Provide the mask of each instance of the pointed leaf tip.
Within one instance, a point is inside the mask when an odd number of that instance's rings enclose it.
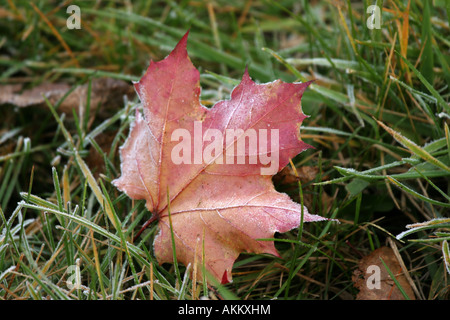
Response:
[[[225,270],[222,277],[221,284],[225,285],[226,284],[230,283],[229,279],[228,278],[228,272],[229,271]]]
[[[187,43],[189,35],[190,30],[188,30],[181,39],[176,46],[172,52],[174,52],[180,50],[185,50],[187,55]]]
[[[253,81],[250,76],[249,74],[248,65],[246,65],[241,81],[241,83],[252,82],[253,82]]]

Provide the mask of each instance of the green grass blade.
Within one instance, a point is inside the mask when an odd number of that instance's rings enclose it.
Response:
[[[395,179],[390,176],[387,176],[387,179],[393,184],[398,187],[402,190],[407,192],[407,193],[411,194],[417,198],[434,205],[442,206],[443,207],[450,208],[450,201],[449,203],[445,203],[431,199],[418,193],[404,184]]]
[[[397,239],[400,240],[405,237],[412,234],[417,232],[422,231],[429,229],[442,228],[449,228],[450,226],[450,218],[441,218],[437,219],[433,219],[422,223],[418,223],[405,226],[410,230],[406,230],[396,236]]]
[[[442,248],[443,258],[446,268],[447,271],[450,275],[450,252],[449,245],[447,240],[444,240],[442,244]]]
[[[443,110],[449,114],[450,114],[450,107],[448,103],[446,103],[442,96],[438,93],[422,74],[404,57],[400,54],[401,53],[396,52],[401,58],[409,68],[410,68],[423,84],[436,99],[438,103],[443,109]]]
[[[394,137],[394,139],[410,150],[413,154],[418,156],[422,158],[426,161],[450,173],[450,167],[449,167],[440,161],[435,158],[428,152],[423,148],[419,146],[412,141],[402,135],[398,132],[390,128],[380,121],[377,120],[377,123],[381,126]]]
[[[396,286],[400,291],[403,296],[406,300],[410,300],[411,299],[404,290],[403,288],[398,281],[395,276],[387,265],[381,257],[380,258],[380,259],[385,268],[388,273],[390,277],[394,282]]]

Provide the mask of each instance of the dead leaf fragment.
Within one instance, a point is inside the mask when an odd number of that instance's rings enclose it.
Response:
[[[381,259],[383,260],[395,277],[401,287],[411,300],[415,300],[414,292],[404,274],[400,264],[395,256],[394,251],[388,247],[381,247],[370,254],[362,258],[359,263],[358,269],[355,270],[352,279],[355,287],[360,290],[356,298],[358,300],[405,300],[405,298],[389,274]]]
[[[51,83],[45,82],[31,89],[22,90],[23,86],[19,84],[0,85],[0,104],[11,104],[18,107],[45,106],[45,102],[44,95],[54,106],[73,86],[66,83]],[[91,112],[94,112],[98,106],[103,106],[102,111],[107,110],[117,110],[123,103],[123,96],[126,95],[131,99],[135,94],[132,86],[121,80],[109,78],[94,78],[92,82],[90,102]],[[69,94],[60,105],[58,111],[71,115],[73,109],[85,108],[87,99],[88,89],[88,83],[78,87]]]
[[[43,83],[33,88],[22,91],[22,84],[12,84],[4,85],[0,86],[0,104],[10,104],[14,105],[18,107],[25,107],[42,104],[45,102],[43,95],[49,99],[53,97],[62,97],[70,88],[69,84],[61,83]]]

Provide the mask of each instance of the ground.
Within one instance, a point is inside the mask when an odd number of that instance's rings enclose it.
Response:
[[[450,185],[449,86],[449,1],[374,1],[370,9],[368,1],[121,1],[5,1],[0,3],[0,181],[0,299],[200,299],[301,299],[332,300],[361,298],[355,282],[365,276],[360,260],[381,247],[391,247],[402,270],[391,270],[393,278],[406,275],[406,282],[392,281],[391,288],[412,294],[399,296],[424,300],[449,299],[449,229]],[[154,223],[133,243],[133,238],[150,215],[142,201],[133,201],[110,184],[120,173],[119,147],[124,143],[139,102],[131,85],[141,77],[151,61],[163,59],[189,29],[188,51],[193,63],[201,71],[202,102],[206,107],[229,96],[231,90],[240,80],[247,66],[253,80],[263,83],[281,79],[287,82],[315,80],[302,98],[302,109],[309,117],[302,123],[301,138],[314,147],[292,159],[292,164],[273,178],[276,188],[307,206],[310,212],[340,221],[308,224],[275,237],[280,256],[242,254],[233,267],[233,283],[222,286],[195,282],[185,272],[185,266],[157,265],[150,245],[158,227]],[[412,233],[399,240],[396,236],[409,229],[408,225],[421,222]],[[116,231],[109,217],[122,223]]]

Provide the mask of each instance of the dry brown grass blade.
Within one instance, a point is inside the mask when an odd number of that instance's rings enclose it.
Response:
[[[41,10],[32,2],[29,3],[47,25],[58,40],[72,59],[72,61],[76,66],[76,67],[80,68],[79,62],[78,61],[76,57],[66,42],[51,22]]]

